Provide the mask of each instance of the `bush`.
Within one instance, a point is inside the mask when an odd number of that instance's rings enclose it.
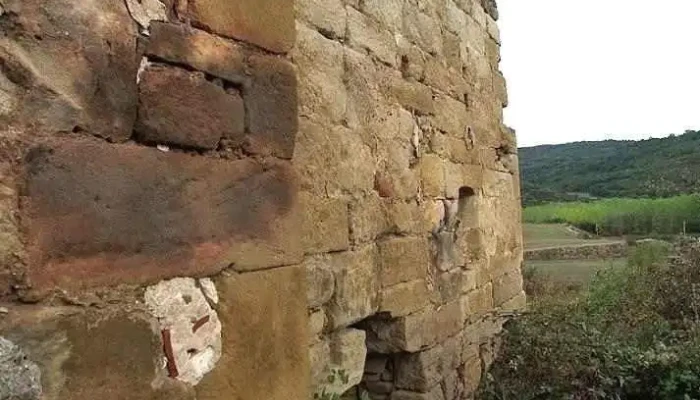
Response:
[[[583,296],[574,301],[537,303],[532,311],[506,325],[501,353],[480,387],[480,398],[487,400],[574,399],[649,399],[672,400],[700,399],[700,244],[696,242],[684,244],[676,249],[669,262],[669,246],[659,242],[642,243],[633,253],[627,267],[607,270],[599,273]]]

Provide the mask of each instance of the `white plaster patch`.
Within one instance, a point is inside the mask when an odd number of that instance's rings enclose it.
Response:
[[[203,292],[193,278],[176,278],[171,280],[161,282],[147,288],[145,295],[145,302],[153,316],[157,318],[163,341],[164,350],[167,361],[165,367],[170,377],[195,385],[209,372],[214,368],[221,355],[221,324],[216,311],[212,309]],[[213,291],[213,296],[218,298],[213,282],[207,290]]]
[[[165,4],[158,0],[126,0],[127,7],[131,16],[142,28],[145,35],[148,35],[148,31],[151,21],[167,21],[167,10]]]
[[[141,79],[141,75],[150,64],[151,64],[146,57],[142,57],[141,61],[140,62],[136,77],[136,83],[139,84]]]

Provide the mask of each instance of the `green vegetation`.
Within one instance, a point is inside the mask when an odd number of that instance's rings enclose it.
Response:
[[[568,223],[590,232],[595,232],[605,236],[662,234],[677,234],[683,232],[685,223],[686,232],[700,233],[700,195],[682,195],[676,197],[656,199],[607,199],[591,202],[581,202],[555,203],[526,207],[523,214],[524,221],[530,223]]]
[[[523,199],[525,205],[540,204],[544,202],[602,198],[627,197],[633,198],[646,197],[663,197],[700,192],[700,131],[688,131],[684,134],[661,139],[652,139],[640,141],[616,141],[584,142],[523,148],[519,150],[522,177]]]
[[[601,239],[590,239],[591,235],[585,232],[578,230],[567,224],[532,224],[526,223],[523,227],[523,231],[525,246],[526,250],[556,247],[598,244],[603,244],[616,241],[617,240],[603,238]]]
[[[500,354],[480,388],[480,398],[484,400],[506,400],[563,399],[700,400],[700,267],[700,242],[689,241],[674,250],[674,257],[667,258],[671,246],[660,241],[637,247],[631,255],[627,266],[607,269],[597,274],[590,286],[577,296],[564,295],[534,302],[531,311],[507,325]]]

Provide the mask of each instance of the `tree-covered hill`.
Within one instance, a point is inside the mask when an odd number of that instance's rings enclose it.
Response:
[[[684,134],[665,138],[636,141],[620,141],[610,140],[595,142],[580,142],[558,145],[547,145],[519,149],[522,176],[523,200],[526,205],[551,201],[576,200],[591,198],[630,197],[664,197],[680,194],[700,192],[700,131],[688,131]]]

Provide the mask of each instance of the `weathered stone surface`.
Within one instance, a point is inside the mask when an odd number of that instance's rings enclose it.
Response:
[[[441,54],[442,48],[441,31],[437,21],[427,14],[422,12],[417,5],[406,3],[403,10],[403,34],[411,41],[419,46],[425,51],[434,55]]]
[[[29,360],[22,349],[10,341],[0,337],[0,392],[3,398],[15,400],[39,400],[42,394],[41,375],[39,368],[33,361]]]
[[[466,320],[470,321],[480,317],[494,309],[494,292],[492,283],[489,283],[469,293],[461,298],[462,307],[464,312],[464,316]]]
[[[377,296],[379,287],[377,271],[377,246],[371,245],[355,251],[333,254],[329,256],[335,275],[335,292],[328,308],[329,319],[333,327],[339,327],[348,326],[365,318],[375,313],[378,306],[378,300]]]
[[[228,139],[235,145],[242,145],[245,128],[245,115],[243,101],[237,92],[227,92],[222,88],[206,80],[203,74],[192,73],[183,69],[160,66],[149,66],[140,75],[141,79],[139,87],[140,95],[138,117],[136,125],[137,138],[141,141],[152,143],[162,143],[185,147],[209,150],[217,148],[220,140],[224,138]]]
[[[298,18],[310,24],[322,32],[335,38],[342,38],[346,35],[347,21],[347,13],[342,0],[297,0],[295,5]]]
[[[464,389],[467,395],[473,395],[478,387],[481,379],[482,371],[482,362],[479,355],[477,346],[477,350],[469,358],[465,360],[465,364],[460,369],[460,375],[462,376]]]
[[[308,254],[347,250],[349,246],[348,203],[342,199],[328,199],[319,197],[312,194],[304,193],[300,195],[300,209],[303,217],[302,232],[302,243],[304,250]]]
[[[281,58],[266,56],[252,56],[247,60],[252,71],[252,79],[251,86],[245,90],[246,119],[250,133],[248,140],[247,150],[253,153],[276,156],[282,158],[292,158],[296,136],[298,129],[298,119],[297,82],[296,71],[292,64]]]
[[[271,270],[226,276],[216,279],[221,300],[217,308],[223,327],[223,337],[222,356],[216,369],[206,375],[196,388],[198,400],[220,400],[234,398],[245,400],[272,399],[277,400],[310,398],[309,385],[310,378],[308,344],[309,335],[306,302],[305,271],[297,266]]]
[[[362,11],[380,23],[380,25],[388,29],[393,32],[400,32],[402,25],[402,17],[403,1],[399,0],[366,0],[361,3]]]
[[[433,387],[441,382],[446,375],[455,370],[461,363],[461,352],[462,340],[461,336],[457,336],[451,338],[440,344],[430,349],[416,353],[403,355],[396,360],[396,383],[397,388],[425,393],[430,391]]]
[[[435,106],[431,89],[429,87],[418,82],[411,82],[395,77],[388,82],[389,88],[389,92],[394,99],[405,108],[409,109],[421,114],[429,114],[434,112]]]
[[[378,243],[379,253],[381,262],[380,267],[380,278],[382,286],[385,287],[426,277],[431,264],[428,241],[424,238],[409,238],[398,238],[382,241]]]
[[[520,270],[515,270],[497,279],[493,282],[493,296],[494,306],[498,307],[522,292],[523,286],[523,280]]]
[[[231,82],[244,83],[248,80],[245,76],[245,53],[242,47],[230,41],[203,31],[179,24],[156,22],[151,24],[150,35],[146,48],[146,54],[172,63],[183,64]]]
[[[31,126],[34,132],[83,131],[116,141],[124,141],[131,136],[137,105],[136,73],[138,68],[138,59],[135,53],[137,30],[123,1],[117,0],[75,2],[67,0],[46,1],[38,0],[11,0],[3,3],[4,16],[11,16],[12,21],[5,30],[5,36],[0,46],[0,57],[10,84],[10,99],[3,101],[6,120],[15,126]]]
[[[523,290],[511,299],[507,301],[500,306],[500,310],[506,312],[513,312],[524,311],[527,307],[527,301],[526,294]]]
[[[370,351],[381,353],[392,353],[402,351],[417,352],[444,341],[448,338],[457,335],[463,327],[463,311],[459,301],[436,308],[429,307],[413,314],[388,321],[369,321],[368,346]]]
[[[424,195],[435,198],[444,196],[445,192],[445,178],[444,161],[439,157],[433,154],[428,154],[421,158],[419,164],[422,189]]]
[[[294,61],[299,71],[299,87],[298,92],[300,111],[301,116],[317,121],[327,121],[331,123],[340,123],[345,117],[347,105],[347,91],[343,80],[345,72],[343,46],[339,43],[325,37],[316,31],[301,24],[297,24],[298,38],[293,54]]]
[[[28,235],[30,263],[28,274],[33,287],[41,290],[56,287],[74,288],[130,282],[135,283],[153,282],[157,279],[192,274],[214,273],[232,264],[241,271],[300,262],[302,253],[298,235],[294,233],[299,224],[296,203],[296,187],[292,171],[281,162],[265,166],[250,160],[228,162],[128,145],[111,145],[88,141],[68,141],[63,143],[34,147],[26,158],[26,200],[23,206],[25,228]]]
[[[430,300],[430,295],[427,284],[425,280],[420,279],[404,283],[400,283],[382,290],[380,294],[379,312],[387,312],[393,317],[399,317],[407,315],[422,309],[427,306]]]
[[[321,309],[313,310],[309,315],[309,329],[312,339],[313,344],[322,333],[325,327],[326,319],[325,311]]]
[[[393,67],[397,65],[398,60],[397,56],[398,52],[395,40],[390,31],[386,30],[380,25],[372,19],[364,15],[352,7],[346,7],[348,19],[348,37],[350,46],[356,49],[367,50],[381,61]]]
[[[217,314],[211,307],[198,282],[191,278],[176,278],[168,281],[162,281],[157,284],[147,288],[145,294],[145,302],[151,313],[158,321],[158,330],[162,335],[164,343],[164,350],[163,355],[166,360],[169,377],[195,386],[203,377],[214,368],[221,355],[221,324]],[[216,297],[216,289],[209,296]]]
[[[144,0],[140,1],[136,0],[126,0],[125,2],[131,16],[139,25],[141,27],[147,31],[152,21],[167,21],[167,9],[165,4],[159,0]]]
[[[463,275],[461,270],[453,270],[440,274],[438,286],[441,297],[443,303],[448,303],[458,299],[460,296],[463,286]]]
[[[283,53],[291,49],[295,41],[294,10],[294,2],[290,0],[266,0],[244,1],[212,0],[194,0],[185,3],[187,8],[186,16],[190,18],[193,24],[222,35],[246,41],[274,52]]]
[[[353,201],[350,205],[350,226],[351,238],[354,243],[364,243],[369,241],[373,241],[379,236],[389,230],[389,223],[384,202],[377,195],[371,195],[364,198]]]
[[[354,386],[358,385],[362,381],[367,353],[367,349],[365,345],[365,332],[357,329],[345,329],[330,336],[326,339],[329,344],[326,348],[329,350],[329,356],[321,356],[319,360],[325,360],[328,364],[318,367],[321,372],[319,381],[311,381],[316,393],[322,393],[342,395]],[[335,376],[333,382],[329,382],[328,377],[332,375],[334,370],[346,374],[347,380],[345,381],[337,376]]]
[[[373,186],[375,171],[375,166],[364,161],[371,158],[370,150],[353,131],[341,126],[336,126],[329,128],[302,118],[294,156],[294,161],[295,170],[300,174],[302,190],[332,197],[339,197],[348,192],[355,193],[370,192]]]
[[[321,256],[308,257],[303,263],[307,276],[307,288],[308,292],[307,296],[309,308],[316,308],[321,306],[328,302],[334,294],[335,282],[333,270],[333,263],[332,256],[323,255]]]

